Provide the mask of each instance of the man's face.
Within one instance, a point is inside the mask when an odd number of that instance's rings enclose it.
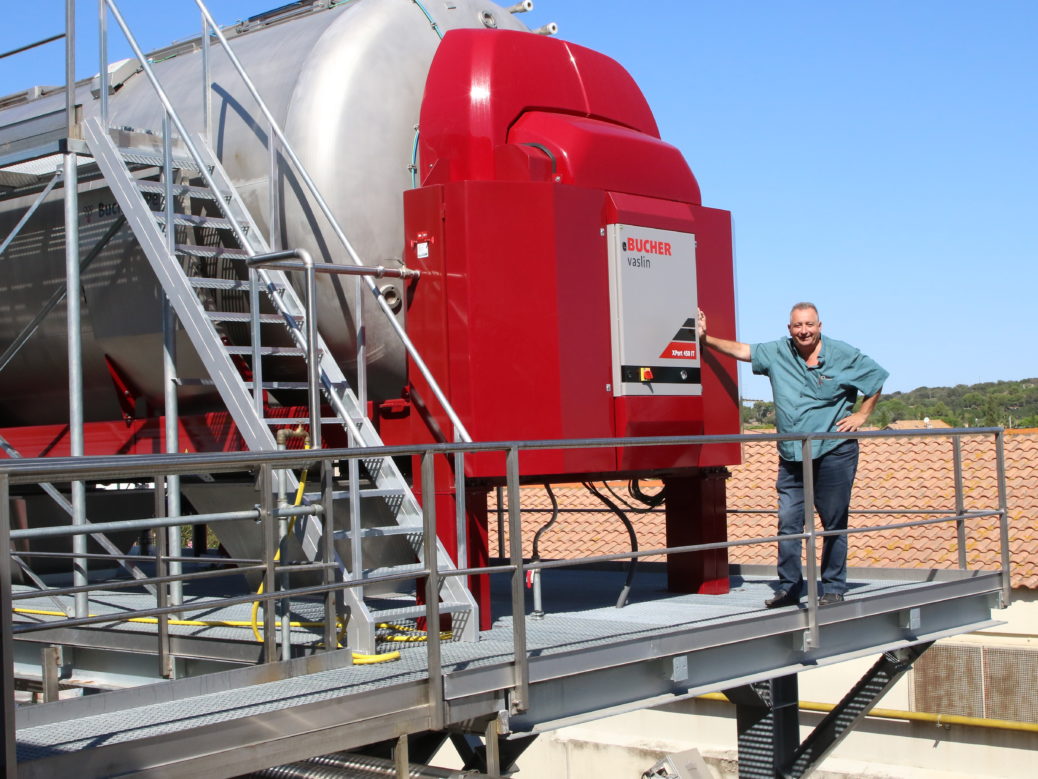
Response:
[[[795,309],[791,314],[790,321],[788,326],[789,332],[799,350],[806,351],[814,348],[820,340],[821,330],[821,324],[816,310],[812,308]]]

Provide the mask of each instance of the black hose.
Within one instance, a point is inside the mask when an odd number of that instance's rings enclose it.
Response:
[[[618,516],[627,530],[632,552],[638,552],[638,547],[635,529],[623,511],[607,497],[603,494],[590,482],[584,482],[583,485]],[[632,557],[627,566],[627,574],[624,586],[616,603],[616,608],[622,608],[626,605],[632,584],[637,561],[637,557]]]
[[[540,560],[539,547],[539,542],[542,535],[554,525],[558,518],[559,513],[557,500],[549,483],[545,483],[544,487],[552,504],[552,515],[549,521],[537,530],[533,539],[532,546],[532,561],[536,562]]]
[[[647,506],[649,511],[656,508],[664,503],[666,488],[661,488],[659,492],[650,495],[643,492],[640,487],[639,480],[630,480],[628,487],[629,494],[635,499]]]

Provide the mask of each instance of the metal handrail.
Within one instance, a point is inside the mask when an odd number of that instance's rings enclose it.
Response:
[[[342,246],[356,266],[366,266],[352,244],[306,168],[295,152],[287,137],[269,109],[202,0],[194,0],[204,19],[204,31],[208,27],[220,42],[226,55],[268,123],[271,132],[280,144],[280,150],[293,166]],[[455,427],[457,439],[471,443],[471,437],[411,340],[395,317],[391,307],[370,276],[362,276],[363,280],[400,341]],[[114,0],[105,0],[111,4]]]
[[[220,42],[229,60],[266,120],[271,133],[281,145],[280,150],[293,166],[331,227],[336,237],[356,266],[367,267],[349,240],[329,206],[234,52],[203,1],[195,0],[203,18],[204,55],[208,58],[208,42],[210,29]],[[411,359],[452,422],[457,440],[471,442],[471,437],[416,347],[395,317],[391,307],[370,276],[362,275],[363,280]],[[201,174],[211,189],[218,190],[187,131],[157,79],[151,66],[118,9],[115,0],[100,0],[111,11],[153,87],[167,115],[176,127],[180,137],[191,157],[198,163]],[[107,125],[107,36],[104,12],[99,21],[101,33],[101,86],[103,120]],[[231,226],[241,244],[252,255],[239,226],[231,219]],[[206,82],[206,103],[209,91],[208,60],[202,74]],[[335,405],[334,392],[329,392]],[[341,414],[348,420],[348,414]]]
[[[513,706],[521,709],[528,699],[529,678],[523,582],[527,571],[609,562],[625,559],[776,543],[781,538],[807,540],[842,534],[873,532],[944,523],[961,523],[992,516],[1000,517],[1000,544],[1004,597],[1008,601],[1008,544],[1004,457],[996,457],[995,467],[999,486],[999,508],[880,526],[832,531],[815,531],[813,521],[804,533],[645,550],[563,560],[531,561],[523,560],[518,460],[520,451],[537,449],[666,446],[770,440],[800,440],[805,443],[815,438],[908,437],[935,435],[954,439],[970,436],[994,436],[1000,449],[1003,432],[1001,428],[850,434],[818,434],[799,436],[778,434],[604,439],[573,441],[497,442],[482,444],[441,444],[405,447],[380,447],[251,453],[229,453],[139,456],[134,458],[103,457],[25,460],[0,463],[0,495],[6,494],[10,484],[23,484],[46,479],[58,481],[148,478],[157,474],[238,471],[257,468],[263,473],[286,467],[313,467],[316,462],[328,464],[336,461],[371,457],[373,453],[422,455],[421,479],[430,482],[436,455],[454,452],[504,452],[506,456],[510,549],[508,563],[467,569],[439,570],[429,555],[422,571],[290,589],[268,590],[262,598],[252,595],[223,599],[226,604],[325,594],[367,584],[425,575],[434,585],[437,578],[506,572],[512,573],[513,648],[515,673]],[[82,532],[75,526],[44,530],[10,531],[10,508],[4,500],[0,504],[0,544],[13,538]],[[817,647],[818,605],[809,599],[807,615],[808,641]],[[96,618],[83,616],[74,621],[49,621],[46,627],[114,621],[111,614]],[[435,513],[431,505],[424,511],[423,528],[427,538],[436,538]],[[143,611],[149,615],[170,614],[185,610],[185,606],[161,606]],[[427,624],[436,626],[435,597],[427,601]],[[150,524],[154,527],[174,520],[157,519],[131,520],[135,527]],[[439,653],[438,630],[430,633],[429,652]],[[263,509],[241,512],[252,520],[262,516]],[[11,623],[5,614],[4,630],[10,637]],[[0,583],[8,590],[5,602],[10,603],[10,582]],[[319,505],[290,511],[319,511]],[[277,568],[268,560],[265,566],[273,574]],[[812,502],[810,493],[804,497],[809,506]],[[269,509],[271,518],[280,511]],[[164,582],[176,577],[161,577]],[[430,656],[438,663],[438,654]]]

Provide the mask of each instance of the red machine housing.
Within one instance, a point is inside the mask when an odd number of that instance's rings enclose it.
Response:
[[[714,332],[735,334],[730,213],[702,206],[698,184],[678,149],[662,141],[649,107],[630,75],[605,55],[557,39],[503,31],[455,30],[446,34],[430,69],[420,117],[420,187],[405,194],[405,262],[423,273],[409,295],[407,330],[475,441],[492,441],[737,433],[740,427],[735,362],[699,352],[694,335],[682,353],[695,358],[702,392],[655,382],[654,375],[674,369],[644,364],[633,392],[619,392],[616,339],[619,322],[610,242],[620,229],[658,231],[694,247],[694,283],[662,279],[688,301],[678,324],[693,330],[697,304],[709,313]],[[702,446],[524,451],[520,464],[524,481],[572,481],[584,478],[659,476],[668,481],[668,541],[672,546],[725,539],[723,466],[740,462],[737,444],[710,444]],[[397,421],[382,419],[383,437],[391,442],[451,440],[451,424],[412,365],[410,399],[416,411]],[[680,557],[697,570],[671,573],[674,588],[715,592],[727,590],[726,556],[712,554]],[[465,459],[467,476],[485,484],[502,483],[504,457],[483,455]],[[475,521],[470,548],[485,544],[485,499],[469,494],[469,511]],[[638,240],[645,264],[668,260],[670,242]],[[440,534],[453,549],[453,526]],[[450,495],[449,478],[441,478],[443,499]]]

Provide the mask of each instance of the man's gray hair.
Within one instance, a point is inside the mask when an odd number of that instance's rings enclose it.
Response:
[[[794,304],[790,312],[791,319],[792,318],[793,313],[799,310],[811,309],[815,311],[818,316],[818,309],[816,305],[810,302],[802,301]]]

